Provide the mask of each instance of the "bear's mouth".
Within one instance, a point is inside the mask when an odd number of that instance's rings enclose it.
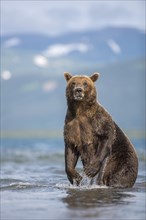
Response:
[[[84,97],[84,93],[82,88],[80,87],[76,87],[73,92],[73,96],[74,100],[81,101]]]
[[[74,95],[74,100],[81,101],[82,100],[84,96],[82,95]]]
[[[83,100],[84,96],[84,93],[74,93],[73,96],[74,100],[80,101]]]

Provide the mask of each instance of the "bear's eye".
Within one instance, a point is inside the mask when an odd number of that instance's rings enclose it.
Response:
[[[72,84],[73,88],[75,86],[75,82],[72,82],[71,86]]]
[[[87,82],[84,82],[83,84],[85,88],[88,86]]]

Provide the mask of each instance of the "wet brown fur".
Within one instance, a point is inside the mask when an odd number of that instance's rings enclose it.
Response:
[[[65,120],[64,132],[65,150],[65,167],[68,178],[71,183],[75,183],[79,186],[81,179],[82,181],[82,176],[77,172],[75,168],[79,157],[81,157],[85,174],[92,178],[97,176],[97,184],[110,186],[117,187],[132,187],[134,184],[137,176],[138,168],[138,161],[136,153],[133,146],[128,138],[112,119],[108,112],[97,102],[96,98],[96,90],[94,84],[100,74],[95,73],[91,77],[83,76],[73,76],[69,73],[65,73],[65,77],[67,82],[66,95],[68,108]],[[76,100],[76,95],[83,95],[83,98],[80,100]]]

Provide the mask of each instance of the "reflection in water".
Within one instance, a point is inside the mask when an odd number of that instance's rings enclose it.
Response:
[[[64,203],[66,203],[69,210],[70,216],[68,217],[74,217],[87,218],[103,216],[103,212],[105,212],[105,207],[107,213],[105,213],[105,217],[107,215],[108,217],[108,212],[110,211],[110,216],[113,216],[113,214],[116,210],[115,207],[122,205],[126,205],[130,203],[127,198],[134,197],[136,197],[131,193],[127,193],[121,190],[108,188],[110,189],[100,189],[86,190],[68,189],[68,195],[64,198],[62,199]]]
[[[133,197],[133,195],[125,193],[112,189],[105,189],[87,190],[77,190],[69,189],[68,192],[68,196],[65,198],[63,198],[63,201],[67,203],[70,208],[74,208],[78,207],[83,208],[95,207],[117,204],[122,204],[126,202],[122,200],[124,200],[127,197]]]

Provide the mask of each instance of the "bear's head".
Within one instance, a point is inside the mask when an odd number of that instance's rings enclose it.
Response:
[[[94,83],[98,78],[99,77],[99,73],[94,73],[93,75],[89,77],[85,75],[79,75],[73,76],[69,73],[66,73],[65,71],[64,75],[67,82],[67,86],[66,91],[67,100],[73,102],[80,102],[85,101],[87,102],[92,99],[96,99],[96,91]]]

